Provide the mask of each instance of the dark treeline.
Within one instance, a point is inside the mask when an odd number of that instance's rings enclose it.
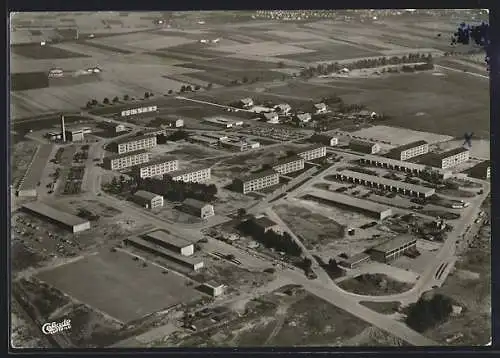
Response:
[[[217,193],[217,187],[213,184],[193,183],[189,183],[173,180],[166,175],[163,179],[149,178],[143,179],[139,179],[137,189],[147,191],[164,196],[165,199],[172,201],[182,201],[187,198],[195,199],[206,202],[211,202],[215,200]]]

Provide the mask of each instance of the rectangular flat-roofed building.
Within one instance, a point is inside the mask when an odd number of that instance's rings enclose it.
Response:
[[[204,262],[198,258],[192,257],[187,257],[165,248],[164,247],[142,239],[134,237],[135,238],[128,238],[124,240],[125,244],[139,249],[167,259],[172,262],[188,268],[194,271],[197,271],[204,267]]]
[[[164,200],[163,196],[151,192],[140,190],[133,195],[133,200],[138,204],[148,209],[153,209],[161,207],[163,207],[164,203]]]
[[[368,254],[364,253],[360,253],[355,255],[354,255],[347,259],[340,261],[339,265],[350,269],[354,269],[358,267],[364,263],[370,260],[370,256]]]
[[[178,160],[171,158],[160,158],[135,167],[135,171],[140,178],[142,179],[157,176],[162,176],[167,173],[178,170]]]
[[[404,253],[412,250],[416,250],[417,239],[408,235],[401,235],[387,241],[375,247],[370,250],[370,255],[373,260],[381,262],[389,262],[401,257]]]
[[[38,184],[42,177],[43,172],[46,166],[53,149],[53,144],[45,144],[38,147],[24,175],[18,183],[17,192],[18,197],[36,197]]]
[[[161,230],[156,230],[145,235],[144,240],[148,241],[161,246],[177,253],[184,256],[190,256],[194,254],[194,245],[190,242],[184,239]]]
[[[366,141],[356,140],[351,140],[349,143],[349,148],[352,150],[363,153],[370,154],[374,154],[379,152],[381,148],[379,144]]]
[[[207,123],[225,128],[230,128],[243,125],[243,121],[234,119],[231,119],[223,117],[217,116],[213,116],[215,117],[208,117],[203,119],[203,121]]]
[[[110,170],[119,170],[143,164],[149,162],[150,158],[150,154],[145,150],[139,150],[135,152],[129,152],[122,154],[114,155],[103,158],[103,166]]]
[[[467,170],[468,175],[474,178],[481,179],[485,180],[490,179],[490,170],[491,172],[490,165],[490,161],[488,160],[482,162]]]
[[[213,147],[218,145],[219,141],[218,139],[208,137],[199,135],[193,135],[188,138],[188,141],[192,143],[199,144],[200,144]]]
[[[201,287],[202,291],[203,291],[207,293],[213,297],[217,297],[223,294],[224,292],[224,285],[216,282],[214,281],[209,281],[204,283],[203,283]]]
[[[66,138],[68,141],[75,142],[80,142],[84,140],[84,130],[82,129],[69,129],[65,131],[66,133]]]
[[[33,214],[46,219],[63,227],[75,233],[90,229],[90,222],[79,217],[57,209],[43,203],[39,202],[32,202],[23,205],[22,208],[26,211]]]
[[[188,198],[183,201],[182,205],[185,210],[193,215],[194,215],[203,219],[207,219],[209,217],[214,216],[214,208],[212,204],[206,203],[202,201],[190,198]]]
[[[438,154],[434,157],[430,159],[430,164],[438,168],[445,169],[453,167],[466,162],[469,160],[470,153],[467,149],[460,147],[461,148],[456,148],[446,152]]]
[[[183,169],[172,172],[166,173],[168,177],[175,181],[189,182],[200,183],[210,180],[211,176],[211,168],[202,167],[200,168],[191,168]]]
[[[138,150],[149,149],[157,146],[157,139],[156,135],[152,134],[147,134],[149,135],[136,136],[125,138],[116,142],[116,146],[118,154],[122,154],[124,153],[136,151]]]
[[[431,169],[425,165],[404,161],[402,161],[385,157],[373,155],[366,155],[359,159],[360,163],[367,164],[378,167],[390,169],[399,171],[411,174],[417,175],[425,171]],[[431,170],[444,180],[452,176],[452,172],[451,171],[435,168]]]
[[[255,228],[259,230],[262,235],[272,230],[276,233],[280,233],[282,232],[281,228],[277,223],[270,219],[266,216],[262,216],[260,217],[255,217],[251,219],[250,219]]]
[[[280,160],[276,163],[273,165],[272,169],[282,175],[283,175],[294,172],[304,169],[305,161],[303,158],[294,155]]]
[[[279,175],[276,171],[272,170],[268,170],[257,173],[245,177],[233,179],[233,188],[241,193],[245,194],[269,187],[279,184]]]
[[[124,124],[118,124],[114,122],[106,121],[98,123],[98,127],[99,127],[107,131],[114,133],[118,133],[126,131],[126,128]]]
[[[229,137],[225,134],[215,133],[204,133],[200,136],[207,138],[213,139],[218,141],[227,140],[228,138]]]
[[[382,220],[392,215],[392,211],[391,207],[373,202],[357,198],[352,196],[340,194],[336,192],[314,190],[307,193],[305,197],[310,196],[316,201],[323,202],[324,200],[326,204],[333,204],[338,207],[345,208],[356,211],[379,220]]]
[[[435,194],[435,189],[399,181],[392,180],[349,170],[344,170],[333,174],[338,179],[344,181],[348,181],[356,184],[383,189],[390,191],[418,197],[429,197]]]
[[[388,157],[399,160],[403,161],[418,156],[426,154],[429,152],[429,144],[423,140],[412,142],[398,147],[393,149],[388,153]]]
[[[301,157],[306,161],[312,160],[326,156],[326,146],[322,145],[313,145],[306,149],[300,149],[297,154],[297,155]]]

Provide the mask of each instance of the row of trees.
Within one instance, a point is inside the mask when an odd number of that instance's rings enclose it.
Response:
[[[448,318],[453,311],[452,300],[448,297],[436,293],[431,299],[426,298],[425,295],[419,299],[416,303],[409,305],[407,315],[406,324],[418,332],[422,332],[442,322]]]
[[[238,227],[239,230],[246,235],[250,235],[257,241],[267,248],[286,253],[288,255],[297,257],[301,256],[302,252],[300,247],[290,235],[286,231],[282,234],[277,233],[272,230],[270,230],[263,234],[260,228],[251,220],[246,220],[241,223]]]
[[[318,64],[316,67],[312,66],[301,71],[299,76],[308,78],[320,75],[326,75],[331,73],[338,72],[345,68],[349,70],[381,67],[389,65],[396,65],[419,62],[424,62],[431,64],[433,61],[432,55],[428,53],[428,55],[416,53],[417,54],[411,54],[399,57],[398,56],[374,58],[375,59],[362,59],[346,64],[341,64],[337,62],[326,64]]]
[[[217,191],[217,187],[213,184],[193,183],[189,183],[178,181],[173,181],[170,177],[166,177],[162,179],[150,178],[140,179],[138,183],[138,189],[148,191],[163,196],[168,200],[181,202],[187,198],[191,198],[207,202],[211,202],[216,199]]]
[[[103,186],[104,191],[115,195],[128,194],[136,190],[138,185],[136,180],[133,178],[128,179],[122,175],[118,178],[114,176],[111,182],[104,185]]]

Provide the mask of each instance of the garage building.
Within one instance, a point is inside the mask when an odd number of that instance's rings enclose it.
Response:
[[[417,239],[411,236],[407,235],[402,235],[394,238],[371,249],[370,254],[373,260],[381,262],[389,262],[401,257],[404,253],[409,251],[416,250]]]
[[[149,233],[145,235],[144,239],[147,241],[165,248],[183,256],[190,256],[194,254],[194,245],[190,242],[182,238],[173,235],[161,230],[157,230]]]
[[[191,214],[196,216],[202,219],[206,219],[214,215],[214,209],[213,205],[191,198],[188,198],[183,201],[182,205],[183,209]]]
[[[145,208],[149,209],[153,209],[161,207],[163,207],[164,203],[164,197],[151,192],[140,190],[133,195],[133,201],[138,204]]]
[[[63,227],[75,233],[90,229],[90,222],[79,217],[59,210],[47,205],[40,202],[32,202],[23,205],[22,208],[26,211],[30,213],[46,219]]]
[[[46,166],[53,149],[53,144],[47,144],[45,145],[41,145],[37,150],[29,166],[24,175],[21,179],[18,184],[17,195],[20,197],[36,197],[38,184],[41,180],[43,172]]]
[[[349,209],[360,212],[376,219],[382,220],[392,215],[392,209],[388,206],[357,198],[350,196],[328,191],[312,191],[305,196],[312,196],[314,200],[320,202],[324,201],[333,203],[336,206]]]

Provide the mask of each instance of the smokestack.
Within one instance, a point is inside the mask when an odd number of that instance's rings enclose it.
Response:
[[[65,124],[64,119],[64,115],[62,115],[61,118],[61,123],[62,141],[65,142],[66,142]]]

